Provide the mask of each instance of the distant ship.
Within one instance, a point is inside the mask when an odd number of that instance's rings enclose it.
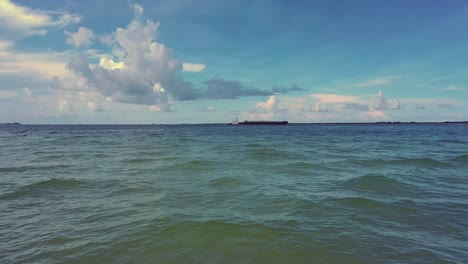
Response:
[[[247,121],[239,122],[237,118],[233,122],[226,124],[229,125],[287,125],[288,123],[288,121]]]

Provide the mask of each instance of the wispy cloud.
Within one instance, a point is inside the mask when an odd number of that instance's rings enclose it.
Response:
[[[45,10],[36,10],[20,5],[16,4],[9,0],[0,0],[0,39],[16,39],[28,36],[39,35],[46,35],[48,29],[53,27],[62,28],[70,24],[80,23],[81,18],[75,14],[65,13],[57,14],[57,12],[52,13]]]
[[[217,111],[215,107],[213,106],[205,106],[207,107],[203,107],[198,110],[201,112],[215,112]]]
[[[0,99],[8,99],[13,98],[18,96],[19,95],[15,92],[11,91],[0,91]]]
[[[443,75],[445,76],[441,76],[435,77],[433,78],[428,80],[429,83],[431,83],[443,81],[453,79],[453,76],[449,75]]]
[[[16,40],[30,36],[37,35],[46,35],[48,30],[62,28],[70,24],[74,24],[79,22],[81,18],[79,16],[69,13],[44,10],[38,10],[16,4],[9,0],[0,0],[0,76],[7,76],[22,79],[46,80],[66,73],[64,53],[52,52],[29,53],[25,52],[19,52],[13,49]]]
[[[397,76],[382,76],[380,77],[379,77],[362,82],[354,85],[354,87],[361,88],[371,87],[376,86],[382,86],[391,84],[391,83],[400,78]]]
[[[30,78],[35,79],[48,80],[56,76],[63,76],[66,72],[64,60],[64,53],[49,52],[41,53],[18,53],[5,51],[7,52],[0,52],[0,76],[14,76],[24,78]]]
[[[358,102],[359,100],[360,99],[356,96],[341,95],[335,94],[312,94],[308,96],[314,98],[323,103],[347,103]]]
[[[410,105],[414,106],[415,109],[420,110],[424,109],[445,108],[445,109],[457,107],[465,107],[467,106],[466,102],[463,101],[458,99],[453,98],[437,97],[433,97],[431,98],[410,98],[402,99],[400,100],[402,104],[406,105]]]
[[[440,90],[444,91],[468,91],[468,87],[462,87],[455,85],[452,85],[445,87]]]

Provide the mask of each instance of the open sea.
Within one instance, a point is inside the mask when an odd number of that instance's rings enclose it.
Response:
[[[0,125],[0,263],[422,263],[468,263],[468,124],[291,124],[286,126],[164,125],[116,126],[104,125]]]

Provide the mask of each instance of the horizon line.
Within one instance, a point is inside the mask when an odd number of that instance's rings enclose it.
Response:
[[[17,126],[26,125],[98,125],[119,126],[130,125],[141,126],[164,125],[221,125],[232,124],[230,123],[222,123],[218,122],[202,123],[108,123],[110,124],[102,123],[31,123],[9,122],[0,123],[0,125]],[[289,125],[293,125],[295,124],[299,125],[310,124],[347,124],[351,125],[354,124],[468,124],[468,120],[464,120],[460,121],[386,121],[364,122],[289,122]]]

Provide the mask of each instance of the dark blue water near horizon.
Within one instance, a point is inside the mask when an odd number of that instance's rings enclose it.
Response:
[[[467,263],[468,257],[468,124],[292,124],[284,126],[162,125],[0,125],[0,263]]]

